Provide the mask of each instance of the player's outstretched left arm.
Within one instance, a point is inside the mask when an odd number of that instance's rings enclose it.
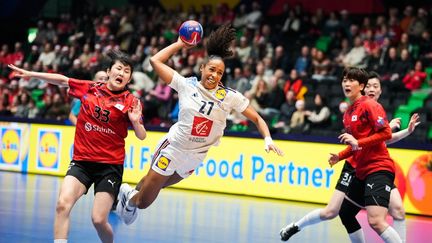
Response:
[[[54,73],[50,73],[38,72],[30,71],[16,67],[15,65],[9,64],[8,67],[16,72],[15,76],[17,77],[24,78],[35,78],[40,79],[52,84],[57,85],[64,86],[68,86],[68,82],[69,78],[63,75]]]
[[[283,151],[278,147],[275,145],[270,135],[269,129],[267,125],[260,115],[256,112],[254,108],[253,108],[249,105],[242,113],[242,114],[254,123],[257,127],[261,135],[264,137],[265,141],[265,148],[266,152],[274,151],[277,155],[282,156],[284,155]]]
[[[146,129],[145,129],[143,124],[141,124],[142,114],[142,109],[141,102],[136,98],[135,97],[132,105],[128,111],[128,116],[131,123],[134,129],[134,130],[136,137],[140,139],[140,140],[144,140],[146,137]]]

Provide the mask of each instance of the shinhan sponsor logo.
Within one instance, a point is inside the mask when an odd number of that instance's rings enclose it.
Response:
[[[115,133],[112,129],[98,126],[99,125],[92,125],[91,123],[87,122],[86,122],[85,126],[85,130],[88,132],[93,131],[107,133],[111,134],[115,134]]]

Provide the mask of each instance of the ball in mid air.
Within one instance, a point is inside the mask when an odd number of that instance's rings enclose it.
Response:
[[[189,45],[196,45],[202,40],[203,34],[203,29],[200,23],[196,21],[192,20],[188,20],[188,21],[183,22],[179,29],[179,35],[181,40],[185,43]]]

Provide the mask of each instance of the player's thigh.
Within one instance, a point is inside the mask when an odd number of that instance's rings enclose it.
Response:
[[[58,203],[64,206],[65,205],[71,206],[74,205],[77,200],[88,191],[85,185],[79,180],[75,177],[67,174],[63,181],[60,191],[59,196]]]
[[[393,188],[391,191],[390,196],[389,209],[389,213],[395,218],[401,220],[405,217],[405,212],[401,195],[400,194],[398,189],[397,188]]]
[[[332,212],[336,215],[337,215],[340,209],[345,196],[345,193],[341,191],[337,190],[335,190],[329,202],[326,207],[326,211]]]
[[[111,210],[112,206],[114,202],[114,198],[112,194],[107,192],[97,192],[95,195],[92,212],[92,219],[97,222],[106,221],[109,213]]]

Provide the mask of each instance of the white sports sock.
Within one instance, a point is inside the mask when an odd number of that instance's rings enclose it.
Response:
[[[352,243],[365,243],[365,239],[364,234],[362,229],[360,229],[354,232],[349,234],[350,239]]]
[[[389,226],[380,236],[384,241],[386,243],[402,243],[402,241],[398,234],[394,229],[393,227]]]
[[[68,240],[66,239],[54,239],[54,243],[67,243]]]
[[[393,222],[393,227],[395,230],[399,235],[403,243],[407,242],[406,241],[406,223],[405,219],[401,220],[394,219]]]
[[[320,215],[321,209],[317,209],[315,210],[314,210],[305,215],[305,216],[295,223],[299,228],[300,230],[309,225],[315,224],[323,221],[320,217]]]

